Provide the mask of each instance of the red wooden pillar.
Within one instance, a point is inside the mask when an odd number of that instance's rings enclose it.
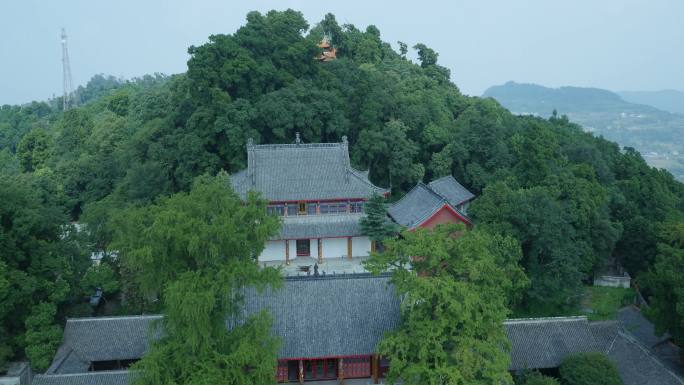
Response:
[[[378,354],[373,354],[371,357],[371,371],[374,385],[379,383],[379,363]]]
[[[289,257],[289,240],[285,240],[285,257],[286,265],[288,265],[290,264]]]
[[[347,256],[350,261],[352,258],[352,237],[347,237]]]
[[[304,382],[304,369],[303,360],[299,360],[299,367],[298,376],[300,384],[303,384]]]

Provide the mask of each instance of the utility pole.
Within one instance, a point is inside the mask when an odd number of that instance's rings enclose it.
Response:
[[[73,102],[72,98],[73,96],[73,89],[70,65],[69,61],[67,43],[67,36],[64,28],[62,28],[61,33],[62,54],[63,74],[63,110],[67,111],[66,110],[72,106]]]

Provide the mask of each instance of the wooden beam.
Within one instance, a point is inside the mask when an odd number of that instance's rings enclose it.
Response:
[[[352,237],[348,237],[347,240],[347,256],[350,261],[352,258]]]
[[[289,257],[289,240],[285,240],[285,253],[286,265],[288,265],[290,264]]]
[[[318,253],[318,264],[322,264],[323,263],[322,244],[322,239],[320,238],[317,239]]]
[[[303,384],[304,382],[304,369],[303,360],[299,360],[299,371],[298,376],[300,384]]]

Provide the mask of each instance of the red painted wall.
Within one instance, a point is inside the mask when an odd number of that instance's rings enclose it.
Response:
[[[465,223],[466,225],[470,225],[460,218],[449,208],[445,205],[439,210],[424,222],[418,226],[422,228],[432,229],[438,225],[442,224],[453,223]]]

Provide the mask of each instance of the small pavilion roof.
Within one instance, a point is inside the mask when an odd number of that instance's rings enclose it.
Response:
[[[469,221],[468,217],[454,205],[450,203],[449,199],[435,191],[427,185],[420,182],[410,190],[407,194],[388,208],[388,213],[392,219],[400,225],[410,229],[417,227],[446,205],[465,219]],[[448,183],[440,183],[439,186],[448,186]]]

